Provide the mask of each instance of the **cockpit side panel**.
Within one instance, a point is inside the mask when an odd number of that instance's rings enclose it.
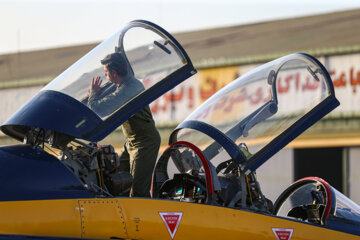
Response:
[[[0,180],[3,184],[0,185],[0,201],[40,200],[49,199],[65,199],[86,198],[95,197],[92,193],[88,192],[84,186],[76,176],[62,163],[58,159],[39,148],[27,145],[16,145],[14,146],[6,146],[0,148],[0,163],[2,167],[0,169]]]

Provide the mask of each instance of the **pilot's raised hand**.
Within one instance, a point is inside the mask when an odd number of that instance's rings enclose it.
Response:
[[[89,91],[92,92],[97,92],[101,90],[101,86],[102,80],[100,76],[96,76],[98,77],[92,79],[91,87],[90,87]]]

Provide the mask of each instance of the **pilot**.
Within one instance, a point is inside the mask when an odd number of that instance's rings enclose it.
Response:
[[[126,138],[123,150],[120,154],[120,171],[126,171],[131,173],[133,177],[133,181],[130,193],[130,197],[150,197],[150,187],[153,169],[156,161],[161,139],[159,133],[156,128],[149,106],[146,106],[122,124],[122,130]],[[116,90],[103,98],[100,93],[102,80],[99,76],[93,79],[89,90],[90,94],[87,105],[101,116],[105,116],[109,114],[129,100],[133,96],[142,91],[144,87],[141,82],[128,72],[127,62],[122,54],[118,53],[113,53],[106,56],[101,62],[104,67],[105,74],[108,80],[116,85]]]
[[[101,62],[104,68],[105,75],[110,82],[116,84],[116,90],[110,94],[103,96],[102,90],[101,86],[102,80],[100,76],[93,78],[90,88],[90,95],[88,100],[88,104],[92,110],[96,112],[99,116],[104,117],[110,114],[115,110],[124,104],[133,97],[144,89],[143,84],[137,79],[132,74],[128,73],[127,63],[123,55],[118,52],[107,55]]]

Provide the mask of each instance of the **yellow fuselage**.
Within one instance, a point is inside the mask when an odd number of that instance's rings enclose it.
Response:
[[[177,230],[173,235],[173,239],[276,239],[273,229],[277,228],[292,229],[292,239],[360,239],[357,236],[303,223],[251,212],[207,205],[162,200],[125,198],[108,198],[106,199],[74,199],[26,201],[0,202],[0,234],[73,237],[78,238],[96,238],[104,239],[114,237],[128,239],[168,239],[172,238],[165,222],[159,214],[165,212],[174,212],[182,215]]]

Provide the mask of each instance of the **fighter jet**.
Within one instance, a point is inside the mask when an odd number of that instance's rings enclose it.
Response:
[[[263,65],[236,79],[212,96],[177,126],[169,137],[169,145],[161,154],[154,169],[151,187],[151,198],[132,198],[127,195],[133,177],[127,172],[119,171],[119,158],[113,146],[97,144],[138,111],[171,89],[196,73],[188,55],[174,37],[160,27],[148,21],[138,20],[130,23],[95,48],[53,80],[3,124],[0,128],[7,135],[20,141],[18,145],[0,147],[0,239],[276,239],[280,240],[301,239],[360,239],[360,207],[322,179],[310,176],[297,181],[289,187],[273,203],[261,192],[261,182],[257,181],[256,170],[290,142],[339,105],[329,74],[322,64],[312,56],[300,53],[285,56]],[[93,77],[105,75],[101,62],[106,55],[116,52],[124,56],[130,74],[143,83],[144,89],[128,96],[121,104],[114,104],[105,112],[89,107],[89,83]],[[100,95],[105,97],[115,91],[114,83],[104,81]],[[279,81],[291,75],[296,77],[287,91],[279,87]]]

